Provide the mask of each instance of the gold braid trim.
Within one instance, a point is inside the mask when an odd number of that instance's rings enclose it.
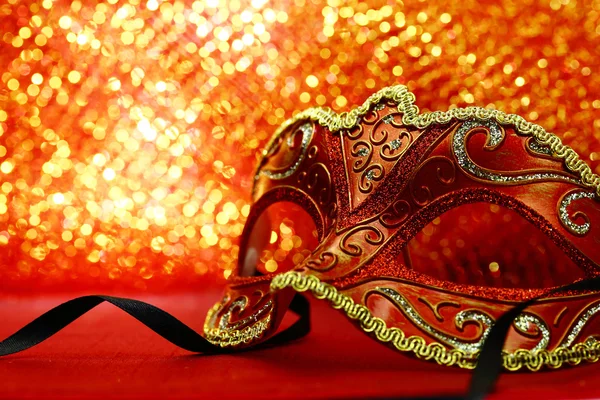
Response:
[[[352,298],[339,292],[336,288],[311,275],[304,275],[294,271],[290,271],[275,276],[271,283],[271,290],[275,291],[289,287],[299,292],[309,291],[317,298],[329,301],[334,308],[343,311],[350,319],[357,320],[361,329],[382,342],[391,344],[397,349],[404,352],[412,352],[419,358],[436,361],[440,365],[451,366],[455,365],[463,368],[472,369],[476,366],[478,353],[468,354],[461,350],[455,349],[449,349],[440,343],[436,342],[427,343],[422,337],[416,336],[407,337],[401,329],[395,327],[389,328],[383,320],[373,316],[368,308],[361,304],[356,304]],[[569,348],[562,347],[551,350],[545,350],[535,351],[520,349],[512,353],[503,352],[503,367],[508,370],[515,371],[525,366],[532,371],[538,371],[544,366],[552,368],[560,368],[565,362],[575,366],[582,361],[595,362],[600,358],[600,341],[588,340],[583,343],[578,343]]]
[[[297,114],[283,123],[276,131],[263,152],[263,157],[275,141],[289,126],[301,120],[311,120],[328,129],[332,132],[353,128],[360,122],[360,118],[368,112],[372,106],[384,100],[392,101],[398,104],[397,108],[399,112],[403,113],[403,124],[423,129],[433,124],[444,124],[449,122],[453,119],[464,120],[475,118],[482,120],[493,120],[503,125],[512,125],[520,134],[535,137],[540,144],[547,145],[557,157],[563,159],[567,168],[580,176],[583,185],[595,190],[596,194],[600,196],[600,176],[594,174],[590,168],[571,147],[564,145],[559,137],[546,131],[539,125],[526,121],[523,117],[513,114],[507,114],[501,111],[477,107],[457,108],[443,112],[438,111],[419,115],[419,109],[414,103],[415,97],[403,84],[384,88],[373,94],[360,106],[348,112],[337,113],[329,108],[310,108]],[[260,161],[255,174],[255,178],[263,161]]]

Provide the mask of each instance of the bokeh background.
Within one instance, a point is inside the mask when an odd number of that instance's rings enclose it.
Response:
[[[302,109],[319,104],[341,112],[359,104],[380,87],[402,83],[415,93],[420,110],[445,110],[450,107],[476,105],[517,113],[559,135],[600,173],[600,1],[550,0],[448,1],[272,1],[52,0],[32,1],[4,0],[0,6],[0,289],[4,291],[79,290],[116,288],[149,291],[198,287],[225,281],[236,264],[239,239],[248,210],[252,172],[261,148],[279,124]],[[295,244],[292,222],[280,225],[272,240]]]

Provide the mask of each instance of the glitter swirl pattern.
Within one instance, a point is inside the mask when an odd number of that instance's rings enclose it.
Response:
[[[448,335],[436,329],[426,322],[406,299],[406,298],[395,290],[390,288],[379,287],[374,290],[385,295],[392,300],[409,319],[423,330],[445,344],[462,351],[471,356],[480,351],[483,344],[488,335],[495,320],[485,313],[477,310],[463,310],[456,314],[455,319],[455,323],[458,328],[462,329],[467,322],[474,322],[480,325],[482,332],[476,342],[469,342],[461,340],[456,337]],[[515,324],[521,332],[528,332],[532,326],[540,333],[540,340],[530,351],[546,350],[550,340],[550,332],[543,321],[534,315],[527,313],[522,313],[515,320]]]
[[[400,328],[396,326],[389,327],[384,320],[373,315],[366,305],[355,302],[353,298],[344,293],[338,291],[335,287],[321,281],[313,275],[304,275],[294,270],[274,277],[271,283],[271,290],[279,290],[290,287],[299,292],[311,292],[319,299],[323,299],[330,303],[333,307],[345,313],[348,318],[357,322],[361,329],[373,336],[382,343],[386,343],[403,352],[412,352],[420,358],[436,361],[439,365],[454,366],[470,369],[475,368],[478,356],[456,348],[449,348],[436,341],[428,342],[421,336],[409,336]],[[534,324],[537,331],[542,336],[541,341],[534,349],[526,349],[520,348],[514,351],[502,353],[503,367],[508,370],[515,371],[525,368],[531,371],[538,371],[545,367],[556,369],[567,364],[576,365],[583,361],[594,362],[600,360],[600,341],[590,336],[584,341],[573,344],[569,347],[559,346],[553,349],[541,348],[547,345],[548,336],[544,332],[545,325],[537,326],[537,317],[531,314],[525,313],[517,319],[517,328],[524,333],[529,331],[530,323]],[[406,301],[401,295],[393,289],[386,294],[380,290],[390,288],[377,288],[371,291],[387,296],[394,295],[399,301]],[[588,314],[584,314],[584,318],[589,318]]]
[[[524,184],[548,180],[561,181],[577,184],[579,181],[573,178],[560,174],[549,172],[545,172],[522,174],[514,174],[494,172],[481,167],[471,160],[467,151],[467,139],[469,134],[473,129],[480,128],[485,128],[488,133],[488,138],[485,147],[491,149],[495,149],[500,146],[504,138],[505,132],[499,127],[498,123],[492,120],[478,120],[473,119],[463,122],[453,136],[452,141],[452,149],[459,165],[462,169],[477,178],[482,180],[489,181],[501,184]]]
[[[552,157],[553,153],[551,149],[547,146],[542,145],[536,140],[530,140],[527,145],[530,150],[535,153]]]
[[[550,341],[550,332],[543,320],[536,316],[532,314],[528,313],[522,313],[515,319],[514,324],[519,330],[523,332],[527,332],[533,327],[539,333],[541,337],[538,343],[530,350],[537,351],[546,349]]]
[[[579,216],[584,218],[585,222],[578,224],[572,220],[567,209],[574,201],[586,198],[589,199],[594,199],[598,197],[595,193],[583,191],[575,191],[577,192],[572,192],[564,196],[560,202],[559,209],[559,217],[562,224],[573,234],[583,236],[589,232],[591,225],[588,219],[582,214],[578,214]]]
[[[220,329],[225,330],[235,330],[250,323],[254,323],[272,308],[272,300],[270,300],[262,307],[250,316],[234,322],[231,322],[231,317],[234,310],[238,309],[239,311],[244,310],[247,304],[247,297],[243,297],[238,299],[231,304],[221,318],[218,325]]]
[[[574,342],[589,320],[595,316],[600,310],[600,302],[596,302],[579,316],[576,321],[571,328],[569,332],[563,340],[559,347],[570,347]],[[597,342],[598,340],[593,337],[589,337],[586,341],[592,341]]]
[[[235,310],[242,311],[248,306],[248,299],[245,295],[228,304],[229,297],[224,298],[221,302],[216,304],[208,313],[204,325],[204,332],[206,337],[211,343],[219,345],[223,347],[233,346],[237,346],[245,343],[249,343],[261,337],[266,330],[270,327],[271,321],[271,313],[273,306],[273,300],[267,301],[262,307],[258,309],[251,315],[242,319],[232,322],[232,315]],[[218,314],[225,311],[219,318]]]
[[[311,123],[303,123],[298,129],[302,135],[298,157],[289,168],[283,171],[279,171],[277,172],[266,169],[261,169],[260,173],[274,180],[279,180],[287,178],[295,173],[306,157],[308,146],[312,139],[314,128]],[[293,135],[288,137],[287,144],[289,148],[293,145],[292,141],[294,137]]]

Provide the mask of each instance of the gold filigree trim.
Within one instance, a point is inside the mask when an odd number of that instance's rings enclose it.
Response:
[[[579,156],[572,148],[563,144],[559,137],[546,131],[539,125],[526,121],[523,117],[513,114],[507,114],[501,111],[477,107],[457,108],[443,112],[437,111],[429,113],[419,114],[419,109],[414,103],[416,98],[403,84],[384,88],[373,94],[360,106],[348,112],[337,113],[329,108],[310,108],[297,114],[283,123],[276,131],[266,148],[270,148],[272,144],[282,133],[289,126],[301,120],[312,120],[333,132],[355,127],[363,116],[367,114],[372,107],[384,101],[391,101],[397,104],[397,110],[403,114],[402,121],[404,125],[424,129],[433,124],[446,124],[455,119],[463,121],[474,118],[481,120],[493,120],[502,125],[511,125],[522,135],[534,137],[540,145],[545,146],[558,158],[563,160],[567,168],[580,176],[583,185],[593,189],[600,197],[600,176],[594,174],[592,170]],[[261,161],[254,176],[260,170]]]
[[[216,303],[209,311],[205,320],[204,327],[205,338],[213,344],[223,347],[232,347],[250,343],[261,337],[270,325],[271,319],[271,313],[267,314],[267,316],[244,328],[239,330],[234,328],[223,328],[215,323],[216,316],[223,309],[223,303]]]
[[[379,341],[390,344],[400,351],[413,353],[419,358],[436,361],[439,365],[458,366],[462,368],[472,369],[476,366],[478,353],[467,353],[458,349],[450,349],[438,342],[426,343],[424,338],[417,336],[408,337],[401,329],[394,327],[388,328],[385,321],[372,315],[370,310],[364,305],[355,303],[353,299],[346,295],[341,293],[333,286],[323,282],[311,275],[304,275],[294,270],[274,277],[271,283],[271,291],[280,290],[288,287],[300,292],[310,291],[316,298],[327,300],[336,309],[343,311],[349,318],[357,321],[361,329],[375,337]],[[566,363],[576,365],[583,361],[594,362],[600,358],[600,341],[589,338],[584,342],[575,344],[570,347],[561,347],[551,350],[540,350],[536,351],[520,349],[512,353],[503,352],[503,367],[508,370],[515,371],[525,367],[532,371],[538,371],[544,366],[557,369]]]

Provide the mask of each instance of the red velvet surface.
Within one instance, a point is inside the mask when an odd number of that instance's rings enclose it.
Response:
[[[465,391],[470,376],[468,371],[440,366],[399,354],[369,338],[351,325],[347,319],[321,301],[311,301],[313,306],[313,330],[305,339],[284,346],[232,355],[214,356],[192,355],[173,346],[118,309],[106,304],[101,305],[46,342],[23,353],[0,358],[0,397],[10,399],[66,398],[107,399],[141,398],[152,399],[215,398],[351,398],[459,394]],[[535,398],[556,399],[599,398],[600,363],[537,373],[506,373],[500,379],[494,399]],[[0,303],[0,337],[4,338],[41,313],[73,296],[69,295],[48,295],[38,298],[2,297]],[[209,306],[221,296],[219,292],[203,294],[137,297],[165,309],[195,329],[201,330],[205,313]]]

